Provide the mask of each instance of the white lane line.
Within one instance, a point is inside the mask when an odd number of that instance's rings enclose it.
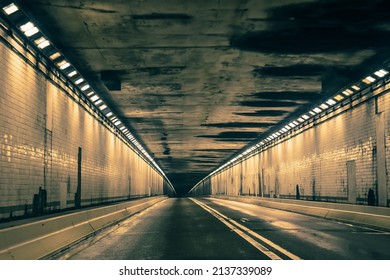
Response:
[[[198,205],[211,214],[236,233],[253,246],[272,260],[282,260],[282,258],[277,255],[261,244],[227,221],[227,220],[220,216],[219,212],[211,208],[209,210],[209,207],[201,202],[192,198],[188,198]]]
[[[215,213],[220,217],[234,226],[249,234],[275,249],[288,257],[293,260],[300,260],[301,258],[294,254],[290,252],[266,238],[246,227],[233,220],[207,205],[197,200],[190,198],[193,201],[199,205],[206,209],[206,208],[210,209],[210,213],[214,212]]]

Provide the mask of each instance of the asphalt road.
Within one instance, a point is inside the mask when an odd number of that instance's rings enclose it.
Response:
[[[390,259],[390,232],[386,232],[329,220],[237,202],[212,199],[200,199],[193,201],[187,198],[170,198],[122,222],[118,225],[73,249],[61,257],[72,259],[115,260],[132,259],[141,260],[145,259],[158,260],[184,260],[211,259],[215,260],[274,259],[286,259],[335,260],[346,259],[353,260]]]

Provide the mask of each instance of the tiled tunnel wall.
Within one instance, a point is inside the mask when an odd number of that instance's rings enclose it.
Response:
[[[85,109],[60,87],[32,65],[26,59],[35,60],[23,48],[19,48],[19,55],[5,44],[0,42],[0,197],[0,219],[31,214],[69,208],[79,205],[83,206],[126,199],[132,197],[160,195],[166,187],[163,177],[153,169],[141,158],[118,136],[103,123],[97,116]]]
[[[357,204],[368,204],[368,194],[371,188],[374,192],[374,198],[369,205],[389,206],[390,190],[389,184],[390,138],[390,117],[389,113],[390,105],[390,94],[386,94],[390,85],[386,84],[374,90],[381,93],[361,101],[357,100],[337,111],[312,123],[310,127],[302,129],[286,139],[280,141],[273,146],[217,173],[198,185],[193,191],[193,195],[209,194],[220,195],[248,195],[324,201]]]

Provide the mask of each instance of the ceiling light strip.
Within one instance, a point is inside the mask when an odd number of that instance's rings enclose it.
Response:
[[[93,104],[108,118],[114,117],[110,120],[121,133],[128,132],[126,136],[131,144],[132,143],[151,165],[157,169],[169,183],[172,186],[165,174],[159,166],[139,143],[134,137],[124,125],[115,117],[113,113],[94,91],[86,92],[92,87],[87,83],[82,83],[86,81],[77,71],[73,65],[65,59],[65,57],[44,35],[33,22],[29,20],[27,15],[19,9],[15,3],[12,3],[2,8],[3,12],[8,16],[12,15],[17,12],[20,13],[20,17],[25,17],[26,21],[18,27],[24,35],[52,60],[65,76],[72,80],[72,81],[82,93],[86,95]],[[51,49],[50,53],[46,51],[50,45],[52,50]],[[64,72],[69,69],[72,69],[67,73]],[[33,36],[37,34],[40,36]]]
[[[262,150],[271,142],[285,136],[288,132],[297,127],[304,124],[306,121],[323,112],[331,108],[332,108],[347,97],[355,94],[361,90],[361,86],[353,85],[349,88],[345,89],[340,93],[336,94],[334,97],[330,98],[323,103],[316,107],[315,107],[307,113],[301,116],[295,120],[286,125],[277,132],[272,133],[262,140],[246,150],[240,154],[222,165],[212,172],[202,180],[200,182],[209,177],[220,171],[239,160],[247,157],[251,154]],[[389,70],[381,69],[373,73],[379,78],[383,78],[389,74]],[[363,83],[369,85],[378,80],[370,75],[363,79],[362,80]]]

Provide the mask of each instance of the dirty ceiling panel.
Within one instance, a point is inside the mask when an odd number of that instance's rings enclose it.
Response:
[[[250,142],[265,136],[267,132],[321,101],[335,90],[360,78],[372,68],[389,63],[390,19],[386,1],[340,0],[246,0],[206,0],[192,1],[170,0],[89,1],[61,0],[16,2],[32,16],[47,35],[91,83],[110,107],[146,146],[176,188],[179,194],[184,194],[201,179]],[[110,83],[115,86],[119,83],[120,89],[110,90]],[[102,72],[113,79],[106,81],[102,77]]]

